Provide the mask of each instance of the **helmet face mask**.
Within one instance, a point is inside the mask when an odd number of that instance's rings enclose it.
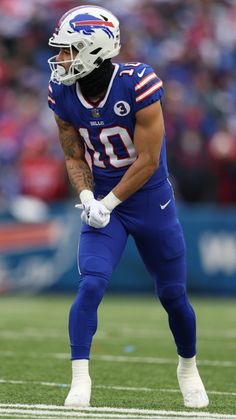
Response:
[[[69,11],[61,18],[54,34],[49,40],[49,45],[53,47],[70,49],[70,59],[63,61],[58,61],[57,55],[51,57],[48,61],[51,71],[51,80],[68,85],[75,83],[77,79],[84,77],[91,73],[95,68],[99,67],[104,60],[118,55],[120,48],[120,43],[119,22],[113,14],[105,9],[95,6],[80,6]],[[65,64],[68,70],[64,69]]]
[[[50,45],[59,48],[66,48],[70,50],[70,59],[61,61],[58,60],[57,55],[51,57],[48,61],[51,71],[51,80],[52,80],[58,83],[62,83],[66,85],[71,85],[76,82],[76,80],[82,76],[83,73],[90,69],[86,67],[86,65],[82,63],[81,59],[79,57],[80,51],[76,50],[76,49],[73,45],[69,45],[61,44],[61,45],[50,43]],[[81,50],[87,47],[86,45],[82,46],[81,44]],[[78,74],[82,74],[80,77],[78,77]],[[69,69],[66,71],[65,66]]]

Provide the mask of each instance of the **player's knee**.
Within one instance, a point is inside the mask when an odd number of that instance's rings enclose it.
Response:
[[[177,284],[179,285],[168,285],[159,290],[159,295],[160,301],[162,305],[168,313],[172,312],[173,313],[179,311],[185,304],[186,306],[186,298],[187,300],[185,289],[183,285],[181,284]]]
[[[186,294],[185,292],[180,295],[174,298],[168,298],[160,297],[161,304],[168,313],[173,315],[173,314],[177,316],[181,316],[190,310],[192,313],[192,309],[188,301],[188,299]]]
[[[93,306],[93,305],[97,306],[103,296],[108,283],[108,281],[104,278],[97,276],[93,276],[85,275],[81,280],[79,290],[79,295],[81,300],[86,303],[86,306]]]
[[[157,288],[158,295],[160,299],[168,300],[175,299],[185,294],[185,285],[183,284],[174,284],[172,285],[168,285],[162,286]]]
[[[110,277],[112,273],[112,266],[104,259],[100,257],[94,256],[88,256],[81,259],[79,266],[80,272],[82,276],[86,275],[100,277],[109,280]]]

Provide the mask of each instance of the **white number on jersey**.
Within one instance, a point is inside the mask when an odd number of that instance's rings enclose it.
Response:
[[[114,127],[108,128],[102,128],[99,134],[98,139],[104,146],[106,155],[109,159],[109,164],[115,168],[119,168],[131,165],[135,161],[137,156],[133,143],[129,134],[126,128],[118,126]],[[87,146],[92,152],[93,164],[98,167],[104,168],[106,167],[104,162],[102,159],[101,153],[96,150],[90,138],[88,129],[84,128],[80,128],[79,132],[81,136],[85,142]],[[114,144],[117,139],[117,135],[121,139],[122,145],[126,151],[126,157],[120,157],[117,152]],[[111,140],[116,137],[115,141]]]

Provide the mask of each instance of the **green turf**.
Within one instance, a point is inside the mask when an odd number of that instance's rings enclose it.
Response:
[[[139,298],[106,296],[99,309],[99,323],[97,335],[94,339],[90,371],[93,382],[92,406],[102,406],[189,411],[183,405],[180,393],[170,391],[178,389],[176,374],[176,353],[174,344],[168,328],[166,314],[154,297]],[[40,382],[50,382],[69,385],[70,381],[70,373],[69,346],[67,334],[67,322],[72,296],[22,297],[13,297],[1,296],[0,301],[0,379],[8,382],[0,384],[0,403],[51,404],[62,405],[68,390],[66,386],[47,386]],[[191,299],[195,309],[198,321],[198,359],[202,361],[218,361],[219,365],[200,365],[199,368],[206,387],[209,392],[210,404],[204,411],[226,414],[236,414],[236,300]],[[143,362],[129,362],[105,361],[101,359],[101,355],[108,355],[143,358]],[[166,364],[145,363],[146,357],[167,359]],[[149,391],[126,390],[110,388],[115,386],[141,388],[146,387]],[[233,361],[234,366],[221,366],[220,361]],[[23,384],[9,383],[9,380],[23,380]],[[212,394],[213,391],[224,392],[229,394]]]

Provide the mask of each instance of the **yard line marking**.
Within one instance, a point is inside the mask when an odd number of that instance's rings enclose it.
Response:
[[[149,392],[180,393],[179,389],[162,388],[134,387],[119,386],[97,385],[93,385],[93,388],[122,391],[132,391]],[[39,385],[56,387],[65,388],[69,388],[71,384],[61,383],[50,382],[38,381],[30,381],[16,380],[12,380],[0,379],[0,384],[12,384],[35,385]],[[215,395],[230,396],[236,396],[236,392],[230,392],[211,390],[207,390],[208,395],[209,394]]]
[[[0,337],[6,339],[18,339],[33,338],[31,339],[41,340],[42,338],[46,339],[51,338],[56,339],[61,338],[63,339],[62,335],[58,333],[58,334],[51,332],[53,333],[40,333],[36,331],[24,331],[20,332],[6,331],[1,331],[0,333]]]
[[[164,415],[160,416],[152,416],[148,415],[142,416],[134,414],[124,413],[126,414],[114,413],[105,413],[71,412],[58,412],[58,410],[54,412],[50,410],[32,410],[26,409],[28,410],[16,409],[0,409],[0,417],[2,412],[4,416],[12,416],[19,417],[29,418],[31,419],[33,414],[35,418],[39,418],[43,416],[49,419],[48,414],[50,414],[52,419],[57,418],[60,416],[74,418],[80,417],[85,418],[91,417],[94,418],[124,418],[122,419],[131,418],[138,418],[142,419],[146,418],[153,419],[162,419]],[[176,419],[176,416],[171,416]]]
[[[116,418],[123,418],[121,419],[131,418],[138,419],[138,418],[142,419],[146,418],[153,419],[163,419],[163,416],[144,416],[130,415],[110,414],[94,414],[82,413],[78,413],[75,415],[71,416],[72,419],[78,417],[85,418],[92,417],[96,419],[97,418],[105,418],[109,419]],[[38,419],[42,417],[41,413],[38,415],[34,415],[30,414],[30,417],[28,414],[12,413],[8,413],[10,414],[4,413],[2,415],[0,411],[0,417],[17,418],[23,418]],[[46,416],[46,419],[53,419],[57,418],[57,416],[55,412],[55,416]],[[174,419],[178,418],[177,416],[173,417],[168,416],[168,419]]]
[[[86,418],[90,417],[97,418],[105,418],[109,419],[118,418],[126,419],[126,418],[143,419],[147,418],[152,419],[162,419],[166,417],[168,419],[177,419],[175,418],[183,419],[183,416],[176,415],[174,416],[150,416],[130,415],[124,414],[126,415],[118,414],[94,414],[82,413],[78,413],[72,416],[71,415],[71,419],[78,417]],[[37,419],[42,418],[42,415],[35,415],[30,414],[30,416],[26,414],[15,413],[11,413],[9,414],[5,413],[1,414],[0,412],[0,417],[20,418],[24,418]],[[214,416],[198,416],[199,419],[218,419]],[[55,412],[55,416],[46,416],[46,419],[53,419],[57,418],[56,414]],[[196,419],[196,416],[190,416],[194,419]],[[226,419],[226,417],[221,416],[221,417]]]
[[[43,414],[36,410],[32,417],[32,412],[28,410],[14,409],[15,411],[16,412],[12,413],[12,409],[6,409],[8,413],[1,413],[1,408],[0,411],[0,417],[7,417],[12,416],[10,417],[24,418],[37,419],[43,416],[47,415],[45,419],[54,419],[58,417],[58,411],[52,412],[54,411],[44,411]],[[148,415],[143,416],[130,414],[108,413],[109,414],[103,413],[101,414],[97,413],[77,412],[69,415],[70,414],[65,414],[67,416],[74,417],[80,417],[89,418],[87,417],[103,418],[105,417],[109,419],[110,418],[124,418],[122,419],[131,418],[138,418],[143,419],[141,418],[158,419],[163,419],[163,415],[161,416],[152,416]],[[173,417],[168,416],[168,419],[177,419],[175,418],[179,416],[171,416]],[[51,415],[53,414],[53,416],[49,416],[48,417],[48,413]],[[17,410],[20,413],[16,413]],[[63,416],[64,412],[62,412]]]
[[[34,381],[13,380],[10,380],[0,379],[0,384],[16,384],[31,385],[35,384],[36,385],[42,385],[56,387],[70,387],[70,385],[68,384],[58,383],[52,382]]]
[[[15,413],[1,413],[0,411],[0,417],[15,418],[29,418],[29,415],[22,413],[23,414]],[[31,414],[30,419],[38,419],[41,417],[39,416],[32,415]],[[55,417],[47,417],[47,419],[55,419]]]
[[[82,413],[78,412],[78,413],[70,415],[72,419],[78,417],[86,418],[90,417],[97,418],[105,418],[109,419],[116,418],[120,418],[124,419],[129,418],[139,419],[137,418],[143,419],[147,418],[152,419],[163,419],[164,416],[153,416],[147,415],[149,416],[132,415],[115,414],[111,413],[105,414],[104,413],[100,414],[96,414]],[[2,415],[0,410],[0,417],[9,417],[23,418],[38,419],[42,417],[42,414],[34,414],[34,416],[33,417],[31,412],[30,415],[26,413],[8,413],[10,414],[4,413]],[[54,416],[49,416],[47,415],[48,411],[45,411],[46,419],[54,419],[58,417],[56,411]],[[175,419],[179,417],[180,416],[168,416],[168,419]],[[204,419],[208,419],[205,416]],[[51,412],[50,410],[50,414],[52,414]]]
[[[107,362],[127,362],[136,363],[159,364],[172,364],[177,365],[177,359],[166,358],[152,357],[139,357],[133,356],[117,355],[92,355],[91,360],[95,360]],[[199,365],[219,367],[236,367],[236,361],[205,360],[198,360],[197,363]],[[56,358],[63,359],[69,359],[69,354],[61,353],[55,353],[51,355]]]
[[[147,357],[126,356],[122,355],[117,356],[111,355],[92,355],[92,359],[101,361],[114,362],[124,362],[139,363],[162,364],[173,364],[177,365],[177,360],[169,358]],[[236,367],[236,362],[232,361],[221,361],[217,360],[213,361],[209,360],[198,360],[197,364],[200,365],[210,366],[229,367]]]
[[[145,414],[145,417],[141,412],[142,416],[135,414],[130,414],[125,413],[125,414],[116,413],[110,412],[112,413],[99,413],[77,412],[66,412],[62,411],[62,412],[47,410],[41,411],[14,409],[3,409],[2,412],[4,412],[4,416],[6,415],[7,411],[9,411],[8,415],[13,413],[15,414],[17,413],[22,415],[23,412],[24,416],[24,417],[28,417],[32,418],[32,414],[37,415],[36,418],[44,416],[48,419],[48,414],[52,416],[49,417],[54,418],[59,416],[68,417],[83,417],[87,418],[90,417],[105,418],[103,417],[110,418],[124,418],[122,419],[130,418],[134,418],[141,417],[139,418],[159,419],[163,418],[163,415],[159,416],[155,415],[150,416]],[[1,408],[0,410],[0,417],[1,415]]]
[[[150,336],[150,337],[155,336],[170,336],[169,331],[168,329],[162,330],[155,329],[149,328],[150,329],[142,328],[138,328],[140,329],[136,330],[133,328],[128,327],[124,326],[124,327],[117,328],[117,329],[113,327],[107,328],[109,332],[109,329],[116,332],[116,334],[118,333],[123,334],[134,337],[139,336],[147,337]],[[227,329],[219,331],[219,333],[216,333],[212,330],[204,329],[206,330],[201,330],[200,334],[199,332],[198,339],[212,338],[223,339],[232,339],[236,338],[236,333],[235,329]]]
[[[137,418],[143,419],[144,417],[142,416],[133,415],[129,415],[109,414],[101,414],[103,415],[97,414],[77,413],[75,417],[74,415],[70,418],[81,417],[86,419],[89,416],[95,418],[95,419],[99,417],[110,419],[115,418],[121,418],[126,419],[127,417],[129,418],[131,417],[135,419],[139,419]],[[42,417],[42,415],[34,415],[30,414],[30,417],[28,414],[12,413],[8,413],[10,414],[4,413],[2,415],[0,411],[0,417],[17,418],[23,418],[38,419]],[[163,416],[145,416],[145,419],[146,418],[153,419],[163,419]],[[46,419],[53,419],[57,418],[56,413],[55,416],[46,416]],[[176,419],[177,416],[173,417],[168,416],[168,419]]]
[[[38,340],[39,340],[43,338],[50,338],[52,339],[57,338],[64,339],[64,338],[61,331],[56,332],[58,331],[48,329],[46,332],[41,332],[36,329],[25,329],[20,331],[2,330],[0,332],[0,337],[5,339],[9,339],[30,338]],[[107,337],[104,331],[98,331],[96,335],[96,339],[102,339]]]
[[[61,416],[78,417],[85,416],[100,417],[121,417],[125,418],[130,417],[136,417],[132,414],[143,415],[139,417],[156,419],[156,416],[171,418],[169,416],[176,417],[208,418],[223,419],[236,419],[236,415],[194,411],[190,412],[182,411],[174,411],[150,409],[124,408],[98,407],[80,408],[71,408],[54,405],[34,404],[30,405],[24,404],[8,404],[0,403],[0,413],[29,413],[34,415],[37,414],[43,416],[46,414]],[[31,409],[38,409],[36,411]],[[115,414],[119,414],[119,416]]]
[[[17,331],[3,330],[0,331],[0,337],[10,339],[27,338],[29,337],[37,339],[46,338],[62,338],[62,330],[48,329],[40,332],[39,330],[32,328],[18,330]],[[130,337],[166,337],[170,335],[168,330],[148,329],[140,329],[136,330],[132,328],[126,327],[116,329],[112,328],[112,333],[116,332],[116,336],[118,333],[120,338],[128,335]],[[227,329],[217,334],[211,330],[203,331],[199,334],[198,339],[219,340],[222,339],[236,339],[236,331],[231,329]],[[95,339],[101,339],[108,338],[113,340],[117,340],[113,337],[109,337],[110,329],[103,331],[98,331],[96,334]]]
[[[27,384],[27,381],[19,380],[10,380],[0,379],[0,383],[5,384]],[[30,384],[29,382],[28,384]]]
[[[177,359],[168,358],[152,357],[124,356],[126,355],[111,355],[108,354],[104,355],[92,355],[91,360],[95,360],[107,362],[123,362],[155,364],[177,365]],[[198,360],[196,364],[204,366],[221,367],[236,367],[236,361],[231,361],[209,360]],[[39,357],[43,358],[64,359],[70,359],[70,353],[48,353],[28,352],[27,357],[35,358],[39,358]],[[16,352],[12,351],[0,351],[1,356],[15,356]],[[20,354],[18,350],[17,352],[18,356]],[[25,355],[22,351],[22,356]]]

